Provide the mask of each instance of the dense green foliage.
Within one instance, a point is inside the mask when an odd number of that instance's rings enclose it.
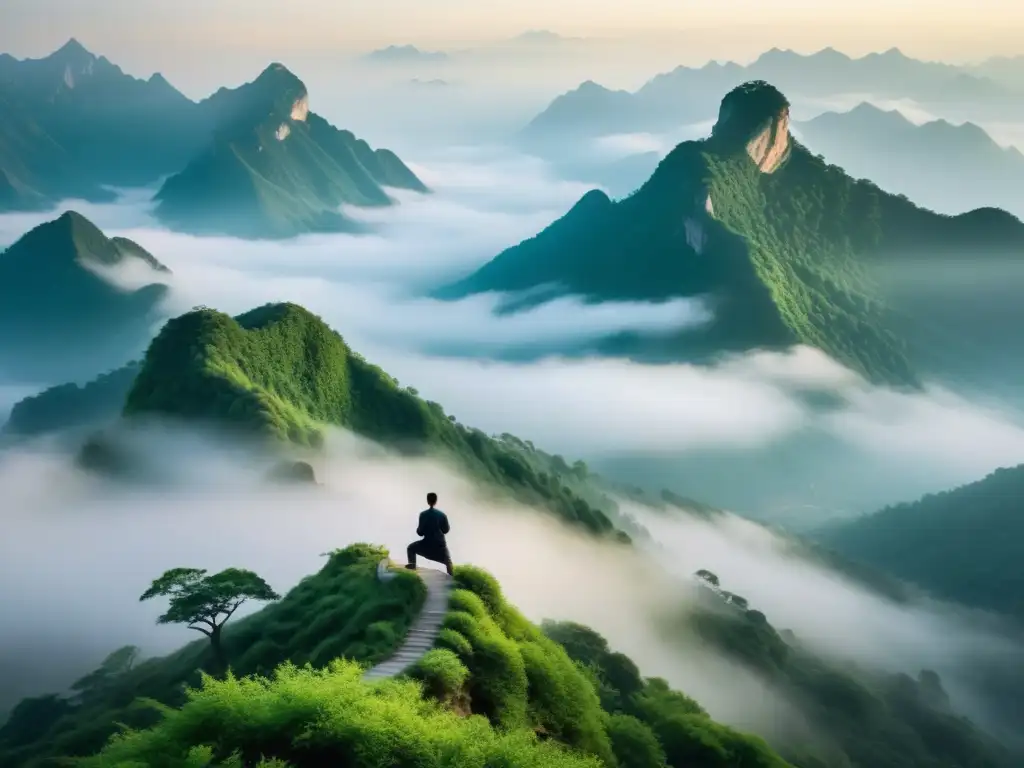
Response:
[[[139,245],[121,238],[108,238],[82,215],[69,211],[52,221],[36,226],[0,255],[0,364],[9,372],[28,378],[78,377],[119,363],[142,350],[151,332],[149,325],[159,314],[159,305],[169,289],[163,283],[167,269]],[[137,264],[151,270],[153,283],[136,290],[125,290],[97,271],[127,264]]]
[[[915,502],[896,505],[876,513],[830,527],[818,535],[822,542],[847,556],[916,584],[940,597],[983,609],[992,609],[1024,618],[1024,491],[1024,469],[1023,465],[1010,469],[999,469],[982,480],[946,492],[928,495]]]
[[[488,574],[469,566],[459,567],[440,646],[424,655],[402,679],[364,682],[364,668],[351,660],[372,657],[355,637],[386,637],[393,648],[397,635],[383,630],[380,610],[386,609],[390,628],[404,630],[425,588],[415,574],[400,572],[395,582],[365,582],[382,551],[359,544],[334,554],[323,572],[302,582],[281,601],[249,617],[225,635],[239,648],[250,646],[224,678],[191,675],[187,691],[170,687],[170,678],[179,679],[187,657],[196,669],[195,643],[170,658],[132,666],[133,648],[119,649],[77,687],[83,696],[77,703],[52,696],[22,701],[0,733],[0,745],[15,748],[0,754],[5,766],[37,765],[44,756],[94,752],[74,762],[83,766],[289,765],[298,768],[350,763],[362,766],[480,768],[490,765],[586,768],[786,767],[760,740],[713,723],[696,703],[657,680],[642,680],[632,660],[609,651],[603,638],[578,625],[549,625],[545,634],[505,601],[498,585]],[[272,637],[284,639],[290,620],[298,620],[285,657],[256,650]],[[312,654],[301,636],[328,630],[329,655]],[[323,615],[338,603],[349,604],[348,632]],[[67,733],[72,722],[82,723],[82,711],[92,714],[92,731]],[[129,719],[129,728],[107,740],[114,718]],[[149,698],[134,708],[125,707],[129,691]],[[164,671],[163,690],[152,687],[159,669]]]
[[[246,569],[230,568],[208,575],[205,569],[178,567],[167,571],[153,583],[140,597],[140,602],[162,596],[169,599],[169,607],[156,621],[161,624],[179,623],[208,636],[219,665],[224,666],[227,660],[223,653],[222,638],[223,627],[240,606],[249,600],[273,601],[281,598],[258,574]]]
[[[392,203],[382,185],[425,191],[427,187],[390,151],[373,149],[350,132],[338,130],[316,114],[308,113],[306,88],[300,80],[280,64],[272,64],[253,82],[231,91],[224,88],[203,104],[215,117],[214,142],[178,173],[167,180],[157,195],[156,215],[171,226],[188,231],[223,233],[246,237],[286,237],[305,232],[349,230],[355,225],[337,210],[342,203],[374,207]]]
[[[526,730],[498,731],[482,717],[465,718],[421,698],[417,682],[388,681],[369,686],[360,679],[361,668],[346,661],[335,661],[323,672],[286,666],[276,671],[272,679],[228,679],[222,682],[207,678],[200,690],[189,693],[189,702],[179,710],[169,710],[157,728],[121,735],[97,756],[77,763],[85,768],[120,768],[129,765],[189,768],[213,764],[225,768],[318,768],[331,765],[357,765],[363,768],[483,768],[490,765],[523,768],[601,768],[597,760],[569,752],[555,744],[541,743]]]
[[[798,343],[811,345],[876,381],[915,386],[918,378],[894,307],[885,303],[872,281],[871,268],[882,263],[963,255],[1024,254],[1024,224],[1001,211],[981,210],[950,218],[921,209],[817,158],[790,137],[787,162],[770,174],[761,171],[745,150],[749,132],[764,124],[778,141],[786,102],[782,94],[764,82],[735,89],[723,102],[720,122],[708,140],[682,143],[664,159],[650,179],[631,197],[614,203],[600,191],[589,192],[566,215],[535,237],[507,250],[462,281],[437,291],[440,298],[453,298],[484,291],[523,291],[553,284],[593,300],[658,300],[709,295],[715,297],[715,321],[703,330],[682,332],[668,339],[614,339],[607,344],[609,350],[668,359],[698,359],[726,351],[780,347]]]
[[[604,710],[612,715],[606,722],[619,764],[625,768],[654,768],[667,764],[670,768],[743,766],[751,768],[784,768],[787,764],[759,738],[739,733],[712,720],[698,703],[681,693],[673,690],[660,678],[643,679],[633,661],[624,655],[610,649],[605,639],[589,628],[570,622],[544,622],[544,632],[564,647],[567,653],[594,681]]]
[[[129,416],[156,414],[212,422],[235,429],[304,445],[320,445],[324,425],[341,426],[403,452],[433,452],[455,461],[460,468],[521,500],[550,510],[566,521],[600,534],[614,535],[613,524],[604,513],[576,495],[555,476],[537,472],[516,449],[471,428],[464,427],[445,414],[440,405],[423,400],[348,348],[342,337],[309,312],[291,303],[257,308],[235,319],[212,310],[197,310],[169,321],[150,345],[141,370],[126,400],[125,413]]]
[[[486,716],[495,726],[507,729],[528,728],[545,736],[601,758],[606,763],[613,761],[610,743],[604,728],[599,700],[589,680],[572,662],[564,651],[504,600],[499,585],[489,574],[469,566],[459,566],[455,572],[456,589],[452,592],[449,611],[443,626],[450,631],[441,640],[441,645],[456,654],[469,672],[466,688],[472,712]]]
[[[278,602],[224,626],[222,648],[236,675],[269,674],[285,661],[321,668],[340,656],[367,664],[378,663],[397,649],[427,596],[423,582],[412,573],[399,572],[393,581],[378,582],[376,567],[387,551],[366,545],[354,545],[334,553],[320,572],[303,580]],[[184,702],[183,685],[198,685],[201,671],[219,668],[208,641],[204,638],[167,657],[145,660],[116,675],[96,675],[102,684],[80,692],[75,701],[47,695],[25,700],[14,709],[7,724],[0,728],[0,765],[11,768],[37,764],[52,756],[89,754],[101,748],[120,722],[142,728],[154,722],[154,712],[133,704],[140,696],[174,706]]]
[[[453,702],[462,691],[469,675],[469,671],[455,652],[447,648],[436,648],[427,652],[413,667],[407,674],[423,683],[423,689],[425,694],[441,702]],[[472,650],[467,641],[461,652]],[[447,641],[451,643],[453,639],[450,634],[446,634]]]
[[[924,669],[916,680],[906,675],[876,673],[824,659],[802,645],[790,631],[778,632],[761,612],[748,606],[746,600],[722,599],[734,597],[718,588],[717,577],[704,571],[704,580],[711,585],[700,605],[666,627],[668,636],[687,643],[693,638],[730,657],[764,680],[774,693],[797,709],[798,717],[779,718],[775,737],[784,756],[798,768],[816,768],[827,765],[854,768],[899,768],[909,766],[925,768],[1008,768],[1013,763],[1003,749],[967,720],[953,712],[936,673]]]

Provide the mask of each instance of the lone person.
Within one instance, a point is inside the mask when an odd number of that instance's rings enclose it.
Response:
[[[410,570],[416,570],[416,559],[417,555],[432,561],[444,564],[449,575],[453,575],[453,567],[447,546],[445,536],[450,530],[449,520],[443,511],[436,509],[437,494],[432,492],[427,494],[428,509],[421,512],[416,533],[423,538],[410,544],[407,549],[408,561],[406,568]]]

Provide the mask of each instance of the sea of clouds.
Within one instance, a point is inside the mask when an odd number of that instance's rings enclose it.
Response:
[[[215,449],[155,435],[154,449],[167,458],[177,454],[206,480],[156,492],[112,487],[81,476],[62,453],[46,443],[0,454],[0,651],[11,697],[65,685],[119,644],[136,641],[150,652],[166,651],[190,637],[183,629],[154,626],[159,606],[137,603],[138,595],[163,568],[252,566],[282,590],[318,567],[320,552],[355,541],[379,541],[401,554],[426,489],[437,490],[454,521],[452,545],[457,560],[474,562],[494,572],[531,618],[572,618],[592,624],[639,662],[645,674],[663,674],[729,722],[755,728],[780,705],[757,680],[697,651],[683,655],[657,638],[652,624],[697,568],[709,568],[782,625],[837,657],[888,667],[931,666],[945,675],[973,713],[987,713],[961,669],[980,654],[1011,654],[1003,637],[943,606],[897,607],[817,567],[791,560],[765,531],[731,516],[726,524],[651,518],[649,510],[633,509],[665,547],[646,556],[609,550],[575,537],[528,510],[484,498],[448,470],[430,463],[365,457],[343,437],[316,469],[325,487],[313,490],[254,490],[254,473]],[[153,222],[146,192],[129,192],[116,206],[68,203],[110,234],[135,239],[173,270],[169,314],[202,304],[234,314],[271,301],[295,301],[321,316],[366,357],[470,424],[495,433],[508,431],[572,458],[617,453],[767,446],[812,426],[900,468],[926,466],[954,485],[1024,459],[1024,427],[1018,415],[932,386],[914,394],[876,387],[813,349],[731,356],[709,366],[640,364],[616,359],[568,359],[557,349],[620,331],[670,332],[714,321],[703,301],[591,304],[567,297],[510,317],[494,312],[503,297],[483,296],[447,304],[423,297],[427,289],[460,277],[566,212],[589,187],[556,177],[546,164],[497,149],[463,148],[426,157],[414,168],[436,192],[427,197],[398,193],[399,207],[355,214],[376,226],[372,235],[309,236],[278,243],[171,234]],[[0,243],[10,243],[49,215],[0,215]],[[525,362],[508,362],[501,352],[537,344],[551,353]],[[25,393],[26,384],[0,388],[0,408]],[[151,276],[128,271],[116,277],[128,286]],[[822,605],[844,612],[841,623],[824,619]]]

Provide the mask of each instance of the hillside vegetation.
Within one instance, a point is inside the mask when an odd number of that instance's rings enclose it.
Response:
[[[438,403],[428,402],[349,349],[340,335],[308,311],[292,303],[259,307],[236,318],[208,309],[196,310],[169,321],[152,342],[126,400],[124,412],[127,417],[158,415],[217,424],[239,432],[306,446],[319,447],[325,425],[340,426],[408,454],[432,453],[451,460],[474,478],[511,493],[518,500],[550,510],[564,520],[598,534],[614,535],[614,527],[607,515],[572,492],[557,476],[536,471],[514,448],[453,420]]]
[[[213,661],[209,642],[198,641],[163,659],[152,659],[114,673],[114,660],[76,684],[77,697],[41,696],[21,702],[0,731],[0,761],[15,768],[41,765],[48,757],[93,754],[82,765],[248,765],[314,767],[339,762],[392,768],[405,766],[522,765],[604,768],[767,768],[841,766],[860,768],[1002,768],[1010,765],[995,745],[952,711],[938,676],[925,670],[919,676],[865,677],[812,657],[789,633],[778,633],[740,597],[715,589],[704,608],[670,631],[683,644],[695,636],[759,673],[793,701],[808,722],[774,729],[782,754],[762,740],[714,722],[697,702],[657,678],[643,678],[635,663],[586,626],[561,622],[530,623],[506,601],[493,577],[472,566],[458,566],[448,612],[436,645],[399,679],[364,683],[361,672],[396,648],[424,598],[423,583],[407,571],[390,583],[376,580],[376,564],[387,552],[365,544],[334,552],[321,572],[302,581],[286,597],[225,629],[224,644],[232,669],[225,678],[201,673]],[[115,734],[115,721],[126,723],[128,730]],[[715,575],[701,572],[711,585]]]
[[[728,351],[783,347],[798,343],[812,345],[876,382],[913,386],[919,382],[906,341],[897,334],[896,307],[886,305],[872,281],[872,267],[895,260],[946,259],[968,252],[975,256],[1024,255],[1024,224],[1002,211],[983,209],[955,217],[940,216],[849,175],[810,153],[788,134],[788,101],[767,82],[739,87],[724,99],[719,120],[710,139],[681,143],[663,160],[649,180],[629,198],[614,203],[600,191],[589,192],[565,216],[534,237],[502,253],[471,276],[438,292],[443,299],[488,291],[524,291],[552,283],[593,300],[664,300],[676,297],[712,297],[717,318],[707,329],[680,333],[668,340],[630,339],[608,349],[640,356],[698,360]],[[752,159],[752,145],[765,140],[785,158],[781,165],[769,169]]]
[[[995,610],[1024,619],[1024,512],[1024,470],[1023,466],[998,470],[981,480],[949,491],[928,495],[915,502],[899,504],[822,531],[819,536],[823,543],[849,557],[919,585],[936,596],[979,608]]]
[[[714,574],[703,570],[697,574],[707,587],[698,608],[668,619],[664,627],[666,637],[689,649],[694,640],[726,655],[762,680],[774,694],[792,705],[799,716],[780,716],[774,726],[784,756],[796,766],[847,766],[851,768],[898,768],[905,766],[944,768],[948,766],[1006,768],[1016,764],[1015,757],[968,720],[957,713],[936,672],[922,669],[913,675],[878,672],[827,659],[815,653],[790,631],[777,629],[743,597],[725,591]]]
[[[412,574],[402,573],[387,583],[378,582],[375,568],[387,551],[366,545],[355,545],[333,553],[320,572],[303,580],[280,601],[224,626],[223,647],[235,675],[270,674],[284,662],[321,668],[340,657],[368,665],[379,662],[397,649],[425,599],[425,585]],[[135,704],[138,699],[149,699],[171,706],[185,702],[184,685],[195,686],[201,683],[200,671],[216,667],[209,641],[201,639],[164,658],[149,659],[112,678],[99,679],[73,699],[52,695],[23,700],[12,712],[0,732],[0,764],[10,768],[43,765],[52,757],[89,754],[98,751],[117,730],[117,722],[143,728],[158,721],[156,710]]]
[[[13,768],[37,764],[48,756],[97,753],[80,764],[88,766],[158,765],[187,767],[198,764],[315,767],[339,762],[386,768],[480,765],[652,768],[718,767],[783,768],[787,765],[764,742],[713,722],[697,704],[659,679],[644,680],[628,657],[607,652],[598,665],[578,665],[554,632],[551,638],[507,603],[494,579],[467,565],[456,569],[456,586],[439,643],[402,679],[366,683],[361,671],[395,645],[422,599],[423,584],[412,574],[401,572],[395,582],[375,582],[374,568],[383,550],[355,544],[336,553],[320,573],[303,581],[282,600],[239,622],[225,637],[234,671],[221,680],[195,672],[209,644],[196,643],[167,658],[147,661],[111,679],[94,673],[78,704],[50,696],[22,702],[0,732],[1,758]],[[156,708],[129,705],[136,694],[161,702]],[[114,718],[126,720],[132,729],[111,737]],[[189,682],[191,689],[183,692],[176,683]]]

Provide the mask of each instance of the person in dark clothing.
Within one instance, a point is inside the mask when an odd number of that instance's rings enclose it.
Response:
[[[407,549],[408,561],[407,568],[415,571],[417,555],[432,561],[444,564],[449,575],[453,575],[453,567],[446,541],[445,536],[450,530],[449,520],[443,511],[436,509],[437,495],[432,492],[427,494],[428,509],[420,513],[417,532],[421,539],[410,544]]]

